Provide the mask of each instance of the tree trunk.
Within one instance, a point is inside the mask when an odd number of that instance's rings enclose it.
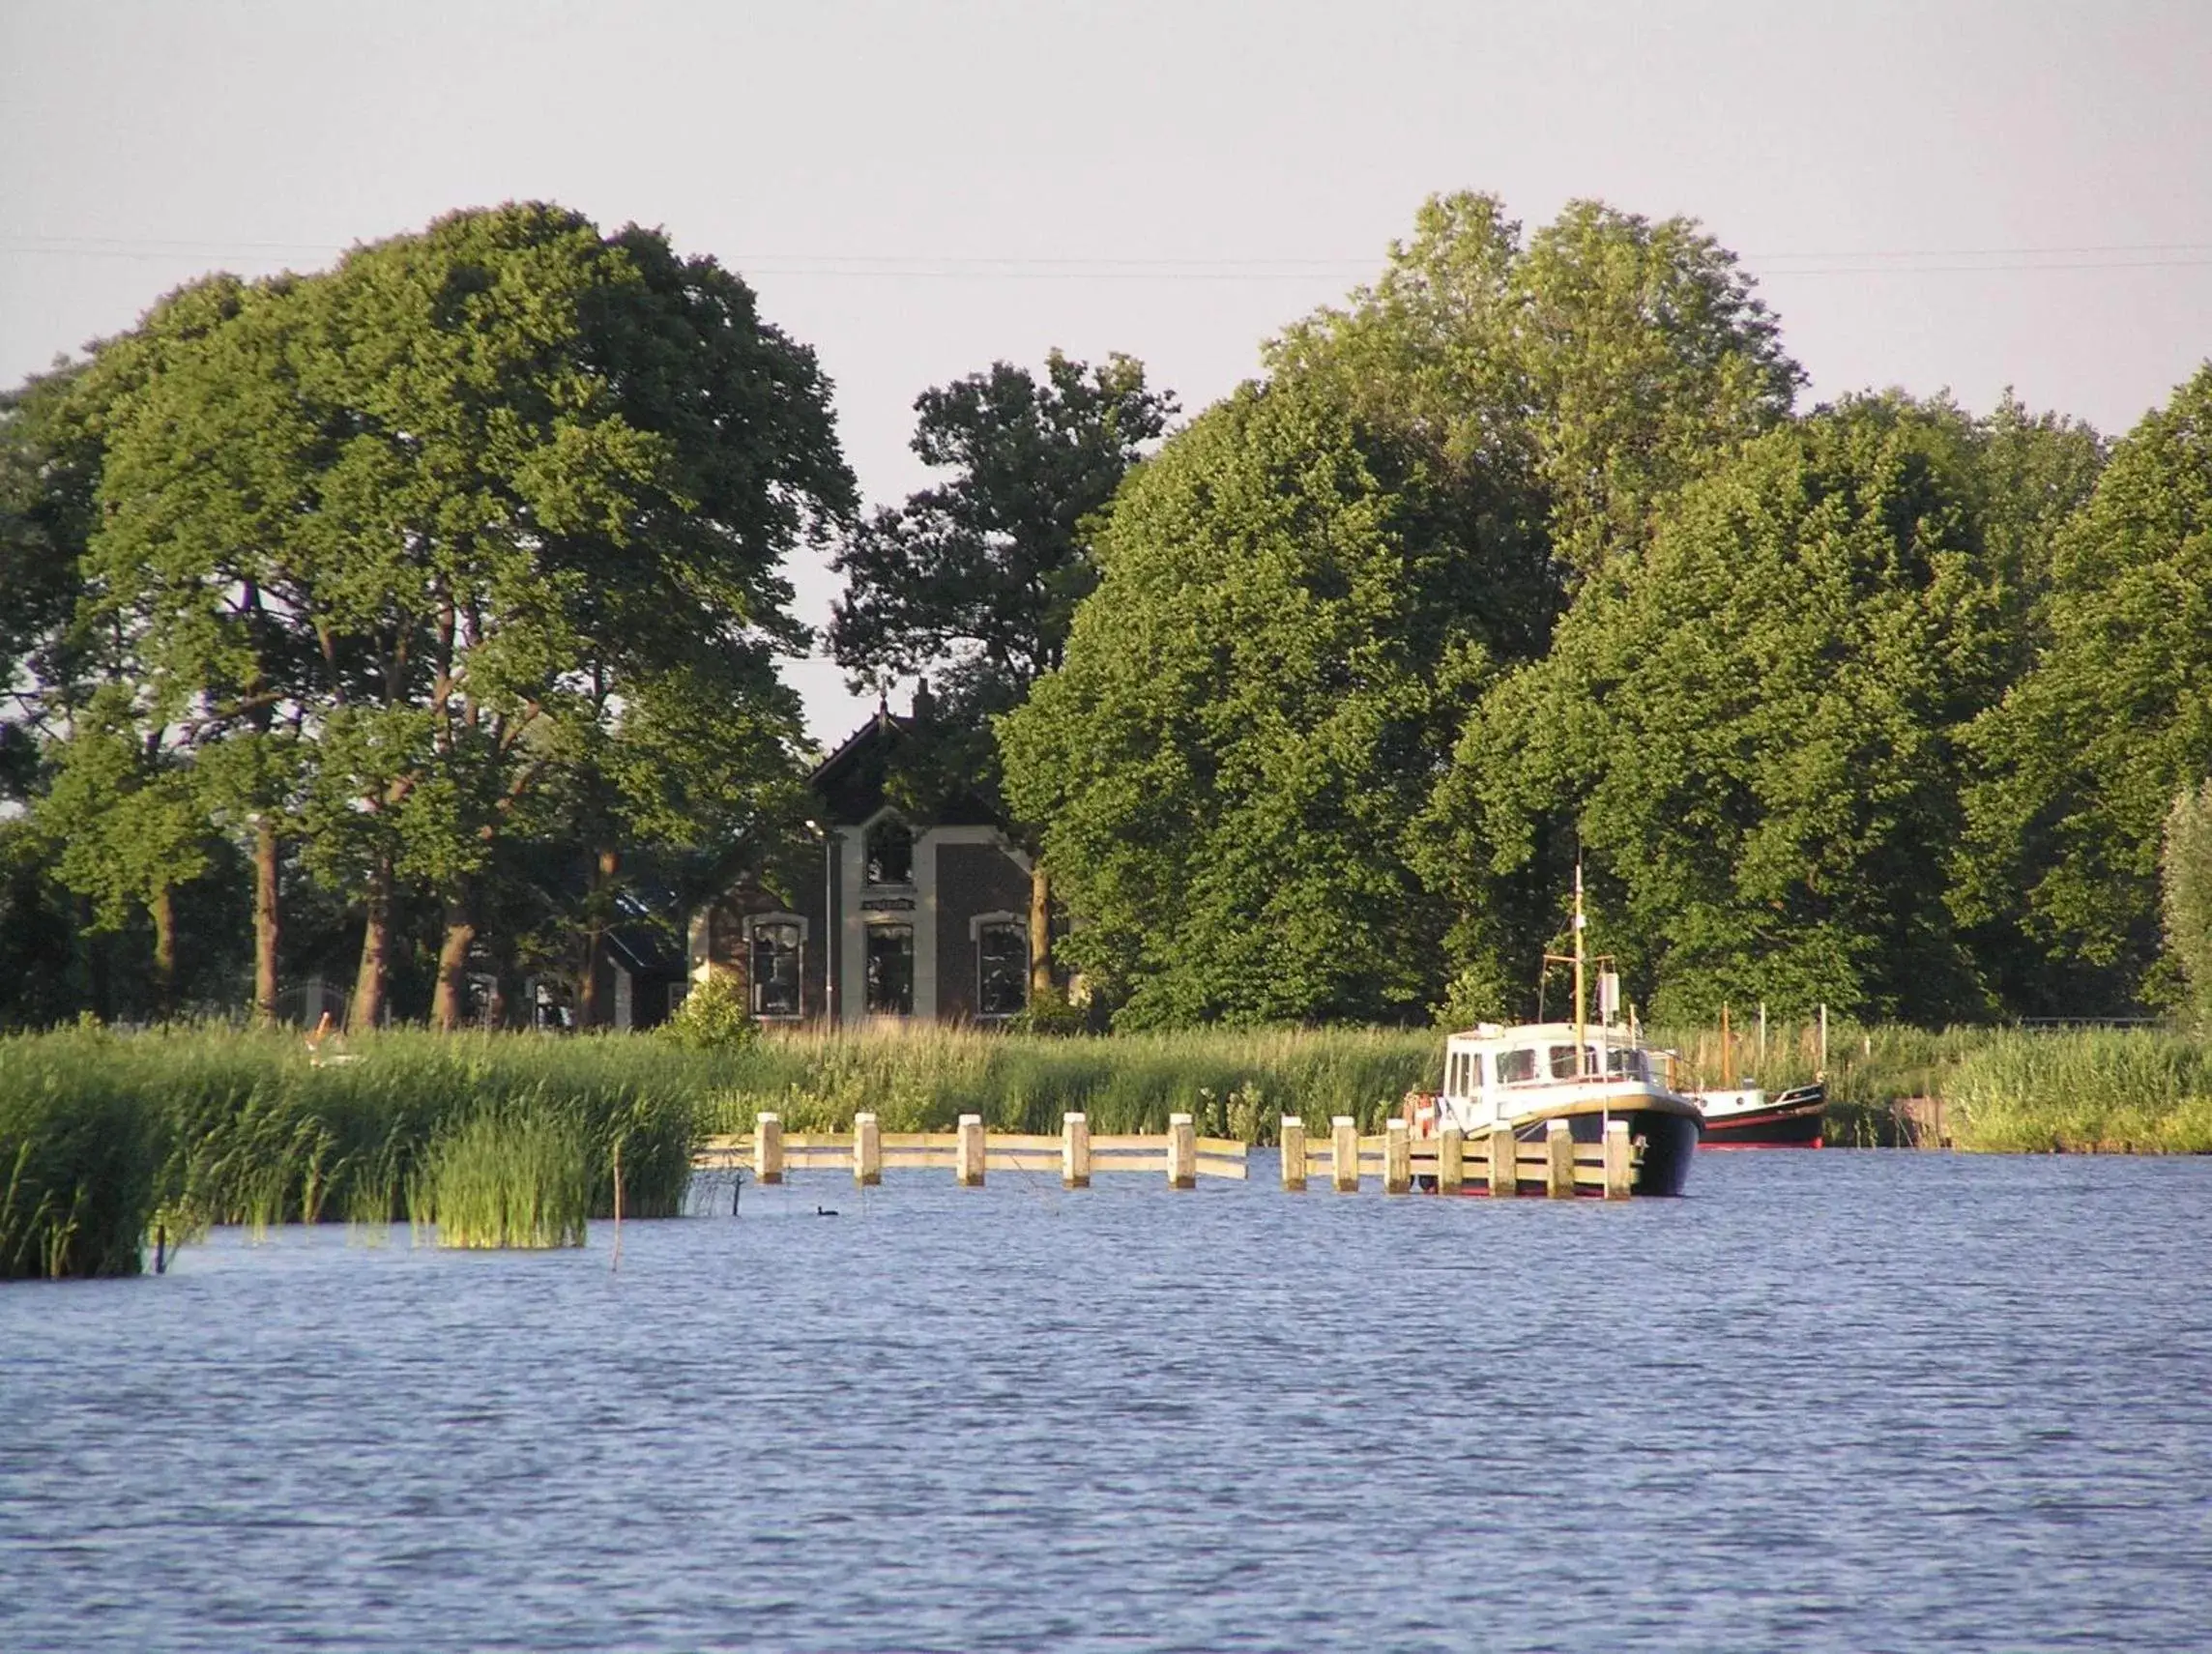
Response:
[[[1050,879],[1041,856],[1033,862],[1029,919],[1030,972],[1029,1004],[1033,1008],[1051,1001],[1056,996],[1051,954],[1050,909]]]
[[[357,1031],[375,1028],[383,1018],[387,990],[391,941],[393,871],[389,858],[379,856],[371,865],[364,893],[365,920],[357,981],[348,1019],[348,1029]]]
[[[471,892],[463,883],[447,894],[444,940],[441,948],[431,1016],[432,1025],[442,1031],[451,1031],[459,1027],[466,997],[466,968],[476,930]]]
[[[76,940],[82,950],[85,991],[89,1009],[96,1020],[107,1024],[113,1017],[111,973],[107,934],[93,929],[94,914],[89,899],[78,895],[73,902]]]
[[[278,952],[281,939],[278,874],[279,868],[278,842],[275,818],[266,811],[256,818],[253,858],[255,873],[254,916],[255,943],[254,1021],[263,1026],[273,1026],[276,1019]]]
[[[599,988],[601,967],[605,958],[609,891],[622,867],[620,850],[601,848],[597,853],[587,911],[587,941],[583,974],[577,997],[577,1026],[588,1029],[601,1026],[607,1012],[600,1004]]]
[[[149,895],[147,906],[155,936],[154,956],[154,985],[159,1015],[164,1022],[174,1015],[176,983],[176,942],[173,892],[167,885],[160,885]]]

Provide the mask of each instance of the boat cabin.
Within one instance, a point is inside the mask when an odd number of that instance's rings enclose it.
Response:
[[[1566,1089],[1615,1085],[1665,1085],[1640,1036],[1618,1026],[1586,1025],[1579,1045],[1573,1022],[1503,1027],[1488,1024],[1447,1037],[1441,1098],[1444,1113],[1467,1128],[1545,1109]]]

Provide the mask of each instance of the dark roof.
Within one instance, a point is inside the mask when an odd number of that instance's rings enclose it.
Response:
[[[808,784],[822,799],[831,825],[856,826],[877,814],[888,801],[891,777],[902,767],[924,769],[931,751],[933,726],[924,720],[900,716],[880,706],[876,713],[834,749],[811,773]],[[1004,827],[1004,821],[975,790],[955,784],[943,790],[943,797],[922,825]]]

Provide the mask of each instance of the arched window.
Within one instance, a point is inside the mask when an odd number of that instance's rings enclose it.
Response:
[[[887,816],[870,828],[866,836],[866,883],[871,885],[903,885],[912,884],[914,836],[910,828],[896,817]]]

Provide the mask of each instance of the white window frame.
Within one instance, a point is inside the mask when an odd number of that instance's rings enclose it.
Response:
[[[748,991],[748,1010],[758,1021],[784,1024],[803,1021],[805,1008],[804,978],[810,942],[810,927],[805,915],[780,911],[744,914],[742,926]],[[760,997],[755,972],[755,929],[769,926],[796,926],[799,934],[799,972],[800,1008],[795,1012],[768,1014],[758,1009]]]
[[[970,940],[975,950],[975,1015],[978,1022],[998,1023],[1006,1021],[1021,1012],[985,1013],[982,1009],[982,972],[983,965],[980,943],[981,932],[988,927],[1010,925],[1024,932],[1024,951],[1026,956],[1029,946],[1027,933],[1029,918],[1027,914],[1004,910],[997,910],[974,914],[969,921]],[[1022,1010],[1028,1009],[1029,984],[1025,970]]]

